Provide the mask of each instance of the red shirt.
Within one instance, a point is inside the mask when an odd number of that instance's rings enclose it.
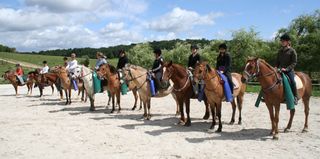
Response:
[[[23,75],[23,71],[22,68],[17,68],[16,71],[16,73],[18,76],[22,76]]]

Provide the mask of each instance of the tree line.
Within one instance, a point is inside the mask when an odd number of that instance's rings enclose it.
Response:
[[[186,65],[190,51],[191,44],[197,44],[199,48],[199,51],[203,60],[208,61],[211,65],[215,65],[216,58],[218,55],[218,45],[222,43],[226,43],[233,59],[232,65],[233,71],[240,72],[243,70],[243,66],[248,56],[256,56],[264,59],[272,65],[273,65],[278,51],[280,47],[279,38],[283,33],[288,33],[292,39],[292,47],[297,50],[298,58],[298,62],[296,70],[304,71],[310,74],[313,72],[319,72],[320,68],[320,10],[317,10],[310,14],[304,14],[292,20],[288,27],[279,29],[273,40],[264,40],[260,37],[258,32],[253,28],[245,29],[240,29],[233,32],[231,40],[213,40],[201,39],[193,40],[189,39],[185,40],[175,39],[176,40],[155,41],[151,42],[126,45],[121,45],[109,47],[95,48],[81,48],[49,50],[45,51],[33,52],[34,53],[46,55],[67,56],[74,52],[80,57],[84,57],[95,58],[96,52],[102,52],[109,58],[117,58],[120,49],[124,49],[127,53],[129,59],[132,64],[139,65],[143,67],[150,68],[154,59],[153,52],[153,48],[161,48],[165,60],[171,60],[176,63]]]

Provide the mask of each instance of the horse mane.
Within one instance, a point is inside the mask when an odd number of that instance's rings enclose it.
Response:
[[[172,64],[172,67],[174,67],[176,72],[177,72],[177,76],[178,75],[184,76],[182,75],[187,74],[185,67],[179,64]]]
[[[264,63],[267,67],[273,70],[276,68],[273,67],[263,59],[260,59],[259,57],[260,62]]]
[[[111,74],[112,73],[113,74],[117,73],[117,69],[112,65],[110,64],[106,64],[109,66]]]

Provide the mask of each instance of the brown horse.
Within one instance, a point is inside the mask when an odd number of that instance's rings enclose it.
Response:
[[[59,78],[63,89],[64,89],[66,97],[66,103],[64,104],[71,104],[71,89],[73,88],[73,84],[71,82],[70,78],[68,74],[68,72],[65,67],[61,66],[57,66],[59,67],[53,67],[55,68],[51,70],[51,72],[56,74]],[[84,83],[80,81],[82,80],[77,80],[77,84],[79,91],[80,91],[84,94],[85,92],[83,84]],[[78,94],[79,96],[79,93]],[[83,101],[83,98],[82,99]]]
[[[50,86],[52,89],[52,94],[54,93],[54,89],[53,84],[52,82],[45,79],[43,79],[44,74],[39,74],[39,70],[37,69],[34,71],[32,71],[28,73],[28,78],[29,80],[33,80],[38,87],[39,88],[40,96],[41,98],[43,95],[43,91],[44,87]]]
[[[23,84],[19,84],[21,83],[18,81],[14,71],[6,71],[3,76],[3,77],[5,80],[9,80],[9,81],[13,86],[15,90],[16,94],[17,97],[18,93],[18,86],[22,86],[26,85],[28,89],[28,91],[27,95],[31,95],[32,94],[33,82],[32,80],[27,80],[25,84],[21,85]]]
[[[221,111],[222,103],[225,97],[224,92],[223,86],[221,83],[221,79],[216,70],[212,68],[205,62],[200,62],[202,63],[198,63],[194,71],[194,78],[196,82],[203,80],[205,84],[205,86],[204,91],[211,108],[212,118],[213,120],[210,129],[214,129],[214,126],[216,125],[215,114],[215,110],[217,116],[219,120],[219,126],[217,130],[217,132],[222,132]],[[230,124],[233,124],[235,121],[235,116],[236,108],[238,104],[239,115],[239,119],[238,124],[241,124],[241,114],[244,92],[245,94],[246,85],[241,82],[241,75],[237,73],[232,73],[233,83],[235,83],[237,87],[234,87],[233,96],[234,98],[231,103],[232,105],[232,115],[231,119]],[[237,100],[237,104],[236,106],[235,98]]]
[[[59,92],[61,101],[63,98],[63,90],[61,89],[61,85],[60,80],[57,74],[53,73],[45,73],[47,74],[43,74],[40,78],[41,78],[40,81],[42,83],[48,83],[45,81],[48,81],[54,84],[55,84],[56,87]]]
[[[277,70],[262,59],[256,58],[251,58],[247,60],[243,75],[243,80],[247,81],[252,78],[256,77],[260,84],[263,92],[263,96],[266,104],[269,111],[271,122],[272,129],[270,134],[272,134],[274,139],[278,139],[278,126],[279,118],[280,104],[283,103],[285,99],[284,94],[284,89],[281,80],[281,76],[277,72]],[[305,123],[302,132],[307,132],[308,128],[309,103],[311,95],[312,90],[312,86],[311,81],[309,76],[301,72],[296,72],[295,80],[297,84],[298,94],[298,99],[302,98],[304,105],[305,119]],[[287,126],[284,131],[287,132],[290,130],[295,112],[295,108],[290,111],[290,118]]]
[[[195,96],[194,95],[192,86],[192,82],[190,79],[186,68],[182,66],[177,64],[173,64],[171,60],[170,62],[164,63],[163,68],[164,68],[163,81],[168,82],[169,82],[170,79],[174,83],[173,88],[173,92],[176,96],[177,102],[178,103],[181,117],[180,118],[180,124],[187,126],[191,126],[190,111],[190,99],[195,98],[197,97]],[[208,119],[209,115],[209,107],[207,101],[205,100],[206,113],[205,114],[204,119]],[[185,103],[186,109],[187,119],[185,119],[184,115],[183,106]]]
[[[104,65],[100,65],[99,69],[97,71],[98,76],[102,78],[104,78],[108,81],[107,90],[110,92],[112,100],[112,108],[111,112],[112,114],[115,110],[115,96],[117,99],[117,105],[119,106],[118,111],[119,113],[121,109],[120,102],[120,82],[116,68],[108,64],[102,64]]]

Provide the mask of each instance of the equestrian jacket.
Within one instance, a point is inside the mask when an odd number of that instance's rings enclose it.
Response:
[[[118,69],[122,69],[124,67],[126,67],[124,66],[128,63],[128,59],[127,56],[122,56],[124,57],[120,57],[118,61],[117,68]]]
[[[223,56],[221,53],[220,53],[218,57],[217,56],[216,69],[220,71],[224,71],[226,73],[230,73],[231,71],[231,65],[232,59],[230,53],[226,52],[226,54],[225,52]]]
[[[194,55],[192,53],[189,57],[188,63],[188,67],[196,68],[195,67],[198,62],[200,62],[200,56],[198,53]]]
[[[287,72],[289,72],[293,70],[297,63],[297,54],[295,50],[293,48],[289,47],[283,47],[278,51],[276,63],[276,67],[281,68],[286,68]]]
[[[155,59],[153,64],[152,71],[152,72],[156,73],[161,72],[162,74],[163,70],[161,69],[163,61],[163,59],[161,55],[159,58]]]

